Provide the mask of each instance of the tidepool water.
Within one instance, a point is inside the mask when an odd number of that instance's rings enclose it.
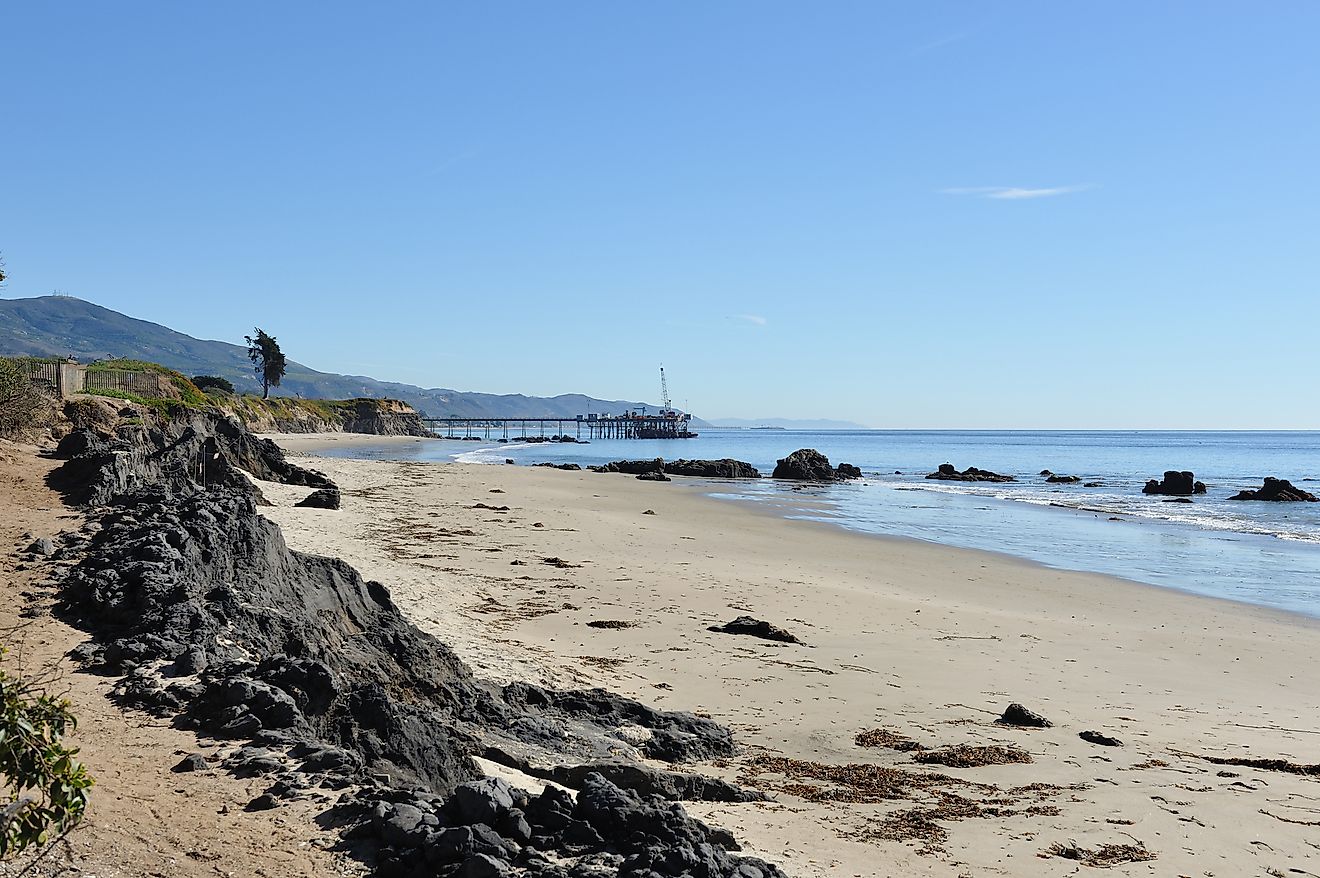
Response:
[[[627,458],[732,458],[748,461],[768,476],[776,460],[799,448],[816,448],[835,462],[854,463],[866,473],[864,481],[794,490],[792,484],[767,479],[713,484],[710,493],[720,498],[768,502],[788,517],[830,522],[854,530],[1005,553],[1059,568],[1105,573],[1143,582],[1320,616],[1320,504],[1228,501],[1240,489],[1259,487],[1266,474],[1289,479],[1300,487],[1320,495],[1320,432],[789,431],[705,429],[698,438],[685,440],[597,440],[589,444],[439,441],[405,448],[347,448],[324,452],[341,456],[444,460],[502,464],[507,457],[523,465],[546,461],[597,464]],[[1144,482],[1169,470],[1193,470],[1209,491],[1186,505],[1140,494]],[[945,461],[961,470],[973,466],[1015,476],[1015,483],[963,483],[928,480],[923,477]],[[1102,483],[1100,487],[1048,484],[1038,473],[1044,469]]]

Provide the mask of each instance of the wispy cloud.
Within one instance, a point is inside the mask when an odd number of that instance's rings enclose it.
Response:
[[[750,314],[739,314],[733,315],[734,319],[740,320],[752,325],[759,326],[765,326],[768,322],[767,318],[758,315]]]
[[[939,191],[943,194],[978,197],[999,200],[1020,200],[1053,197],[1076,193],[1096,188],[1094,184],[1080,184],[1057,187],[1035,188],[994,186],[990,187],[966,187],[946,188]]]
[[[919,45],[908,52],[908,57],[914,57],[962,40],[966,38],[968,34],[964,32],[960,32],[941,37]]]

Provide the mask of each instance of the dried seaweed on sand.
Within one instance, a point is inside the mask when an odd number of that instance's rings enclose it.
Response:
[[[941,774],[911,771],[887,766],[859,763],[835,765],[771,756],[761,756],[746,761],[740,783],[787,792],[817,802],[875,803],[908,798],[921,791],[944,787],[973,787],[989,791],[996,789],[988,785],[976,784]],[[762,777],[768,774],[781,775],[787,783],[773,783]],[[825,786],[801,784],[805,780],[824,782]]]
[[[980,746],[961,744],[933,750],[924,750],[917,752],[913,758],[918,762],[924,764],[936,764],[959,768],[1018,763],[1029,763],[1033,761],[1029,753],[1017,747],[998,745]]]
[[[925,749],[922,744],[892,730],[883,728],[876,728],[859,733],[854,740],[857,746],[867,748],[886,748],[905,752]]]
[[[877,819],[860,831],[847,833],[847,837],[863,841],[918,842],[917,854],[940,854],[950,830],[942,824],[972,818],[996,818],[1020,815],[1039,816],[1059,813],[1056,808],[1041,803],[1063,789],[1053,785],[1037,784],[1005,790],[990,784],[979,783],[938,773],[859,763],[832,765],[764,755],[745,761],[739,783],[794,796],[814,802],[870,804],[898,801],[911,803]],[[872,736],[876,741],[906,740],[889,733]]]
[[[1104,868],[1135,862],[1144,862],[1156,859],[1157,855],[1145,847],[1144,843],[1137,841],[1137,843],[1120,845],[1104,844],[1095,849],[1081,847],[1074,842],[1067,844],[1055,843],[1040,854],[1044,857],[1058,857],[1074,860],[1088,866]]]

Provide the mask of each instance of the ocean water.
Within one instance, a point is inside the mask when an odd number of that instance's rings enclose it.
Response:
[[[1265,475],[1283,478],[1320,495],[1320,432],[1245,432],[815,431],[706,429],[690,440],[598,440],[589,444],[534,444],[444,441],[404,450],[345,449],[337,453],[504,464],[506,457],[524,465],[546,461],[597,464],[625,458],[733,458],[748,461],[768,476],[776,460],[799,448],[816,448],[835,462],[854,463],[866,474],[862,482],[800,488],[775,480],[711,483],[712,497],[770,503],[788,517],[830,522],[854,530],[1005,553],[1057,568],[1105,573],[1147,583],[1320,616],[1320,503],[1231,502],[1227,498],[1242,489],[1259,487]],[[1209,488],[1189,505],[1140,494],[1144,482],[1170,469],[1193,471]],[[923,476],[947,461],[961,470],[973,466],[1015,476],[1014,484],[963,483],[928,480]],[[1044,469],[1102,483],[1099,488],[1047,483],[1038,473]]]

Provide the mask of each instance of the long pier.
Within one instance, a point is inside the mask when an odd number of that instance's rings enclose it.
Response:
[[[669,439],[694,438],[698,435],[690,431],[690,415],[683,414],[678,416],[642,415],[613,416],[581,415],[574,418],[549,417],[543,418],[470,418],[448,417],[422,418],[423,423],[435,434],[444,438],[500,440],[534,439],[544,441],[572,439],[578,441],[596,439]]]

